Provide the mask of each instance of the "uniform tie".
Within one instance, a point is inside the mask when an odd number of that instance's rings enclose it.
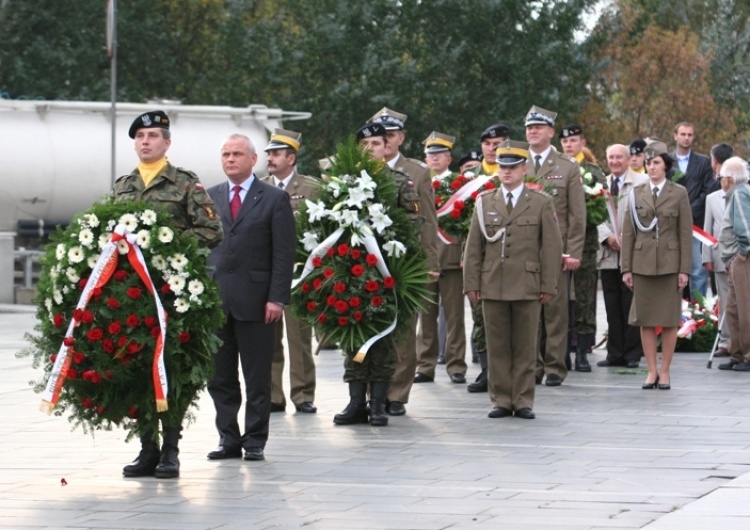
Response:
[[[511,214],[513,210],[513,196],[512,192],[508,192],[507,195],[507,201],[506,205],[507,205],[508,214]]]
[[[611,182],[610,190],[610,194],[615,197],[619,195],[619,178],[617,178],[613,176]]]
[[[278,186],[279,188],[283,190],[285,186],[283,181],[279,181]]]
[[[538,174],[540,170],[541,166],[541,155],[535,155],[534,159],[535,159],[534,165],[535,169],[535,174],[539,175]]]
[[[238,185],[233,187],[234,194],[230,202],[230,213],[233,222],[235,220],[239,211],[241,206],[241,202],[240,193],[242,188]]]
[[[654,186],[652,191],[653,195],[653,199],[654,205],[655,207],[657,200],[659,192],[659,191],[658,187]]]

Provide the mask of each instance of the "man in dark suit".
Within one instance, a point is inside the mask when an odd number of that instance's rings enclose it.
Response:
[[[284,306],[289,302],[296,241],[295,224],[289,197],[285,191],[260,181],[252,172],[258,156],[250,139],[240,134],[234,134],[225,141],[221,150],[222,168],[230,181],[211,188],[209,192],[221,219],[226,236],[222,244],[211,252],[208,262],[214,269],[214,279],[218,283],[227,321],[217,334],[224,343],[215,354],[216,371],[207,388],[217,410],[216,425],[220,435],[219,447],[207,455],[212,460],[241,457],[244,448],[244,460],[264,460],[264,448],[268,438],[271,398],[271,374],[275,340],[275,324],[282,317]],[[244,434],[240,434],[237,418],[242,399],[237,362],[241,361],[246,390]]]
[[[714,176],[709,157],[692,151],[691,147],[695,138],[694,126],[686,122],[681,122],[674,127],[674,140],[677,148],[670,154],[676,163],[675,170],[679,170],[682,175],[676,182],[686,188],[688,192],[694,224],[700,227],[704,225],[705,200],[713,184]],[[705,296],[707,291],[707,272],[702,263],[702,250],[700,241],[693,237],[693,256],[688,296],[693,299],[695,290]]]

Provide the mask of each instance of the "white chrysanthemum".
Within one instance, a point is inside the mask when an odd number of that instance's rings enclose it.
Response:
[[[113,218],[112,220],[108,221],[106,231],[108,232],[112,232],[117,224],[117,220],[116,222]]]
[[[141,216],[141,220],[145,226],[152,226],[157,220],[157,216],[156,212],[150,209],[147,209],[142,212]]]
[[[71,283],[76,283],[80,280],[80,276],[77,274],[76,270],[69,266],[66,270],[66,275],[68,279]]]
[[[87,260],[87,264],[90,269],[94,269],[98,260],[100,256],[98,255],[90,255]]]
[[[103,250],[109,242],[110,238],[109,234],[103,233],[99,236],[98,241],[98,246],[100,250]]]
[[[196,296],[201,294],[204,292],[205,288],[204,284],[199,280],[191,280],[188,284],[188,290],[191,294]]]
[[[301,242],[303,244],[305,251],[309,252],[313,250],[319,243],[318,239],[318,235],[314,232],[306,231],[303,235]]]
[[[66,284],[64,287],[63,285],[62,291],[63,295],[67,295],[70,291],[69,287]]]
[[[191,294],[189,297],[189,301],[194,303],[199,306],[202,305],[202,302],[198,295]]]
[[[160,227],[158,233],[158,238],[160,242],[164,244],[169,243],[173,240],[174,236],[174,232],[168,227]]]
[[[51,311],[52,305],[52,299],[48,298],[46,298],[44,302],[44,304],[47,310],[50,311]]]
[[[61,270],[59,263],[54,266],[50,268],[50,273],[49,271],[50,278],[54,280],[58,277]]]
[[[58,261],[63,259],[65,255],[66,250],[64,244],[61,243],[56,246],[56,258]]]
[[[117,241],[117,250],[119,254],[124,255],[128,254],[129,250],[129,247],[127,241],[123,239],[124,240],[121,240]]]
[[[322,219],[328,215],[325,204],[321,200],[314,204],[312,201],[306,200],[305,202],[308,208],[309,222],[313,223],[318,221]]]
[[[70,263],[78,263],[82,262],[85,257],[82,247],[76,246],[68,249],[68,259]]]
[[[384,243],[383,248],[387,253],[390,258],[392,256],[397,258],[405,254],[406,248],[401,242],[394,240]]]
[[[94,239],[94,235],[92,231],[88,229],[84,229],[79,233],[78,238],[81,244],[89,248],[91,248]]]
[[[190,304],[185,299],[181,298],[177,298],[174,302],[174,304],[175,308],[178,313],[183,313],[187,312],[190,308]]]
[[[156,255],[152,257],[151,263],[158,271],[162,271],[167,267],[167,263],[165,259],[165,258],[160,255]]]
[[[181,271],[188,263],[187,259],[182,253],[177,253],[169,258],[169,266],[176,270]]]
[[[61,291],[57,289],[53,290],[53,298],[54,302],[58,305],[62,304],[63,300],[63,297]]]
[[[185,286],[185,280],[181,277],[177,275],[169,277],[168,282],[171,290],[176,294],[181,294]]]
[[[150,244],[150,232],[147,230],[140,230],[137,234],[136,240],[136,244],[142,249],[148,249]]]
[[[137,229],[138,225],[138,218],[133,214],[128,213],[121,216],[118,223],[124,225],[127,231],[133,233]]]
[[[83,225],[84,225],[89,228],[94,228],[98,226],[99,226],[100,222],[98,218],[95,214],[85,214],[83,217]]]

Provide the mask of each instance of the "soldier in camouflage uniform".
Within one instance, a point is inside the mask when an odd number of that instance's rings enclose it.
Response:
[[[371,347],[362,363],[353,361],[353,356],[348,354],[345,359],[345,368],[344,381],[349,384],[350,402],[342,412],[334,417],[334,424],[344,425],[368,422],[368,410],[366,404],[367,385],[370,385],[371,400],[369,410],[369,423],[374,426],[384,426],[388,424],[388,417],[385,410],[385,403],[389,383],[396,369],[397,355],[397,344],[390,333],[379,340]],[[410,178],[404,173],[391,169],[386,165],[383,170],[395,179],[398,191],[397,204],[408,212],[418,230],[423,226],[424,218],[420,215],[419,196]],[[357,132],[358,141],[369,150],[371,157],[375,160],[383,160],[385,155],[386,130],[383,125],[376,123],[368,123]]]
[[[472,349],[479,358],[481,371],[475,381],[467,386],[467,391],[474,393],[487,392],[487,351],[484,321],[481,303],[471,305],[473,325],[471,336],[471,343]],[[498,166],[496,162],[496,149],[505,143],[509,134],[509,127],[502,122],[491,126],[484,130],[480,137],[483,159],[480,165],[472,170],[477,176],[484,175],[495,175],[498,171]]]
[[[575,354],[575,371],[582,372],[591,372],[591,367],[586,356],[595,343],[596,325],[596,297],[598,274],[596,266],[596,255],[598,248],[598,226],[587,221],[581,265],[573,274],[575,300],[572,304],[573,308],[572,319],[573,323],[572,330],[576,339]],[[576,160],[584,173],[590,173],[596,183],[606,184],[606,178],[600,167],[595,163],[595,159],[586,146],[586,140],[580,125],[575,124],[564,127],[559,135],[564,154]]]
[[[135,140],[135,148],[140,160],[135,170],[129,174],[118,178],[114,184],[111,196],[115,201],[145,201],[156,205],[173,215],[177,227],[197,238],[201,245],[214,248],[221,242],[223,235],[222,225],[215,212],[212,200],[195,174],[170,164],[165,155],[171,143],[170,120],[163,111],[152,111],[137,117],[129,129],[129,136]],[[163,444],[161,451],[152,432],[141,436],[142,449],[137,458],[122,470],[126,477],[153,476],[160,478],[175,478],[179,476],[178,444],[182,425],[163,425]]]

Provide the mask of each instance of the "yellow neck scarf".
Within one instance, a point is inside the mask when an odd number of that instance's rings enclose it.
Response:
[[[574,158],[578,163],[581,166],[585,158],[584,154],[582,151],[580,152],[574,156]]]
[[[137,166],[145,187],[148,187],[151,182],[160,172],[162,168],[166,165],[167,161],[166,157],[158,161],[151,163],[139,162]]]
[[[484,174],[489,175],[493,175],[498,172],[499,168],[498,163],[490,164],[485,160],[483,160],[482,163],[482,167]]]

